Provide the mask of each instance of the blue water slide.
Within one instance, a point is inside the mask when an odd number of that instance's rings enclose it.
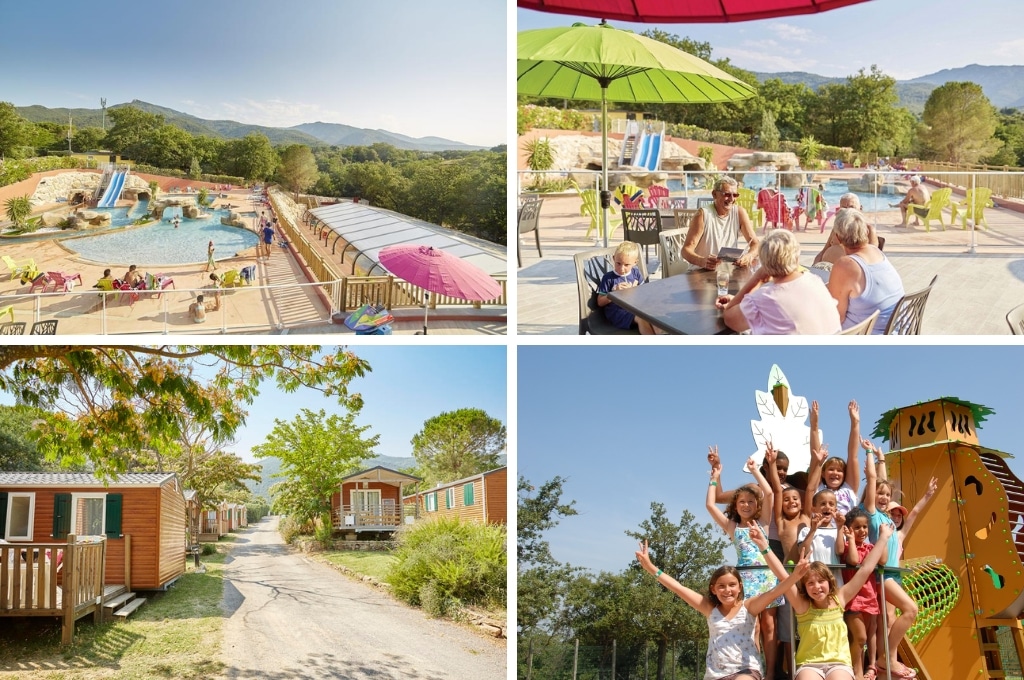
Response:
[[[632,165],[637,166],[645,166],[647,157],[649,155],[650,145],[650,137],[645,130],[641,134],[640,138],[637,145],[637,149],[633,159]]]
[[[651,136],[648,148],[648,154],[643,166],[649,170],[654,171],[658,169],[660,162],[660,156],[662,145],[663,133],[657,133]]]
[[[97,207],[113,207],[121,194],[126,178],[126,171],[122,171],[114,174],[106,190],[97,205]]]

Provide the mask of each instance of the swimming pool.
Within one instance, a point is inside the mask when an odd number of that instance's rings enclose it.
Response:
[[[860,200],[863,212],[871,212],[891,210],[890,203],[899,201],[902,196],[890,194],[879,194],[854,192]],[[849,191],[847,180],[832,179],[824,183],[823,196],[830,207],[838,207],[840,197]],[[775,181],[775,175],[767,173],[745,173],[744,178],[744,186],[756,191]],[[795,207],[798,188],[783,188],[782,193],[786,197],[787,205],[791,208]],[[681,181],[671,179],[667,181],[667,186],[673,194],[683,192]]]
[[[102,264],[187,264],[206,262],[207,242],[214,240],[216,260],[235,256],[238,252],[256,246],[258,239],[256,234],[245,229],[222,225],[220,219],[229,215],[227,211],[213,210],[208,218],[194,220],[182,219],[177,229],[169,220],[142,227],[106,233],[64,241],[62,245],[86,259]],[[164,221],[172,218],[176,212],[180,215],[180,208],[168,209],[164,213]]]

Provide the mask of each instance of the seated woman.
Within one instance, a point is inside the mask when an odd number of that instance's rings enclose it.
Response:
[[[904,295],[904,288],[898,273],[883,253],[869,242],[869,228],[862,213],[850,208],[841,210],[836,214],[835,227],[836,237],[846,254],[834,263],[828,284],[828,291],[838,303],[838,313],[844,329],[859,323],[879,309],[880,313],[873,330],[873,334],[883,334],[895,305]]]
[[[800,245],[795,236],[787,230],[774,230],[762,240],[760,250],[761,268],[754,273],[736,296],[721,296],[716,304],[723,312],[723,319],[728,327],[739,332],[749,329],[752,334],[778,335],[787,334],[834,334],[840,331],[840,323],[835,300],[831,298],[821,279],[800,269],[799,261]]]

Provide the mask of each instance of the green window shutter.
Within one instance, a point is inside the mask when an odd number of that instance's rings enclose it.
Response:
[[[464,502],[464,506],[472,506],[474,503],[474,487],[472,483],[464,485],[463,490]]]
[[[446,509],[450,509],[454,506],[453,489],[448,488],[450,489],[446,489],[445,496],[445,505]]]
[[[8,505],[8,492],[0,492],[0,538],[6,538],[5,531],[6,533]]]
[[[106,497],[105,528],[105,534],[108,539],[114,539],[121,538],[122,522],[122,512],[123,498],[122,494],[114,494],[108,493]]]
[[[66,538],[70,532],[71,498],[71,494],[67,493],[55,493],[54,498],[53,527],[53,537],[60,539]]]

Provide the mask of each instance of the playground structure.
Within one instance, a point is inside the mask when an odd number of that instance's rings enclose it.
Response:
[[[1024,631],[1020,620],[1024,602],[1024,486],[1004,461],[1012,455],[982,446],[978,437],[978,425],[994,412],[986,407],[949,396],[930,401],[888,411],[877,422],[873,435],[891,443],[886,463],[890,478],[903,493],[901,504],[912,508],[923,495],[932,476],[940,480],[936,500],[926,506],[915,522],[906,559],[913,565],[915,556],[931,556],[928,561],[947,566],[962,591],[960,597],[941,608],[949,610],[942,619],[918,600],[926,630],[907,636],[917,642],[905,642],[901,652],[918,658],[905,660],[908,665],[921,665],[934,678],[1018,678],[1024,657]]]

